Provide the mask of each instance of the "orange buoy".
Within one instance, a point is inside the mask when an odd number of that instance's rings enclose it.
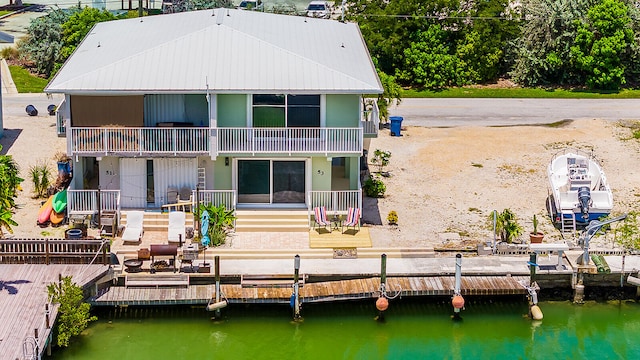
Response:
[[[388,307],[388,301],[384,296],[383,298],[382,296],[378,298],[376,302],[376,308],[380,311],[385,311]]]
[[[460,295],[454,295],[453,299],[452,300],[452,304],[455,309],[462,309],[464,306],[464,298]]]

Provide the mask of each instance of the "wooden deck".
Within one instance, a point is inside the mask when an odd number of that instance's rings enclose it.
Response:
[[[187,288],[136,288],[112,287],[91,301],[92,305],[103,306],[126,305],[145,305],[206,304],[215,294],[215,285],[192,285]],[[379,277],[361,279],[307,283],[299,289],[302,303],[324,302],[343,300],[368,299],[377,297],[380,284]],[[453,294],[455,280],[454,276],[437,276],[433,277],[387,277],[387,289],[391,292],[402,289],[402,296],[448,296]],[[462,276],[461,295],[509,295],[526,294],[525,289],[519,284],[520,280],[530,281],[528,276]],[[230,303],[277,303],[288,304],[293,290],[289,287],[244,287],[240,284],[223,284],[220,288]]]
[[[355,230],[351,228],[342,233],[340,229],[334,230],[330,232],[324,228],[316,229],[311,229],[309,233],[309,248],[355,248],[372,247],[372,242],[370,236],[368,227],[361,227],[359,231]]]
[[[100,265],[61,265],[21,264],[9,265],[5,264],[0,266],[0,357],[4,359],[23,359],[23,344],[26,339],[34,336],[34,329],[38,329],[40,348],[40,354],[45,348],[46,341],[50,333],[45,324],[45,307],[48,301],[47,296],[47,285],[58,281],[59,273],[63,276],[72,276],[72,281],[81,286],[90,283],[103,276],[108,270],[108,266]],[[50,305],[49,319],[52,327],[57,314],[58,306]]]

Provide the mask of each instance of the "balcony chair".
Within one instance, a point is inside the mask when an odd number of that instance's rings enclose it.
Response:
[[[344,227],[346,226],[348,231],[349,227],[353,227],[354,231],[358,231],[360,230],[360,209],[358,208],[349,208],[347,213],[347,217],[342,223],[342,233],[344,233],[345,232]],[[356,229],[357,226],[357,230]]]
[[[326,211],[325,207],[323,206],[321,207],[315,207],[314,210],[314,229],[317,229],[319,233],[319,231],[320,227],[324,227],[326,229],[330,232],[331,231],[330,227],[331,225],[330,221],[327,220]]]

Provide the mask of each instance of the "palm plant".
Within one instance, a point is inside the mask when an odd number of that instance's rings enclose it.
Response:
[[[225,205],[223,204],[216,206],[212,204],[201,204],[198,210],[198,214],[202,214],[205,210],[209,214],[208,235],[213,245],[220,245],[224,243],[229,229],[233,227],[233,223],[236,218],[234,214],[234,210],[227,210]]]
[[[509,209],[504,209],[501,213],[497,213],[495,228],[496,233],[500,235],[500,239],[504,242],[511,243],[515,240],[522,235],[523,227],[518,223],[516,215]],[[493,214],[492,212],[488,219],[491,226],[493,229]]]
[[[13,233],[12,226],[16,226],[18,224],[12,219],[13,211],[15,207],[15,197],[17,196],[17,192],[20,188],[20,183],[24,180],[18,176],[19,172],[19,167],[11,155],[0,155],[0,238],[4,237],[3,228],[7,230],[9,233]],[[2,150],[2,146],[0,144],[0,150]]]
[[[35,198],[41,198],[45,196],[47,190],[51,184],[51,173],[47,165],[43,163],[39,163],[31,167],[29,172],[31,177],[32,182],[34,187]]]

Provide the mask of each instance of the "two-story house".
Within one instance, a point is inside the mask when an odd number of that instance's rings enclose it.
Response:
[[[318,204],[342,213],[348,207],[361,207],[362,197],[360,178],[362,156],[369,139],[378,135],[377,108],[365,108],[364,96],[382,93],[382,87],[357,24],[320,19],[227,9],[215,9],[97,23],[46,88],[44,92],[65,94],[58,109],[59,131],[67,135],[67,153],[73,158],[74,176],[68,199],[70,213],[91,213],[98,209],[156,209],[176,201],[175,196],[186,189],[194,194],[197,187],[200,201],[222,203],[231,208],[291,208],[310,209]]]

